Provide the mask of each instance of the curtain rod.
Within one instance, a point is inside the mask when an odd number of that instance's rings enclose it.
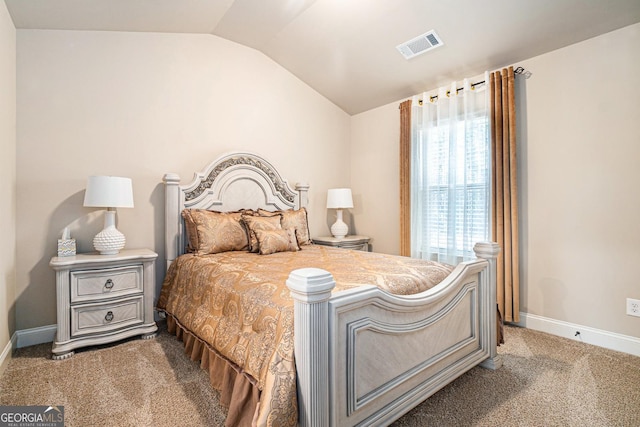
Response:
[[[531,76],[532,72],[525,70],[523,67],[519,66],[515,69],[514,70],[514,74],[519,74],[523,75],[527,79]],[[486,83],[483,79],[482,81],[477,82],[470,85],[472,89],[472,91],[475,87],[483,84]],[[438,95],[434,95],[429,98],[431,102],[437,99],[438,99]],[[423,100],[419,100],[417,104],[421,105],[423,104]],[[456,93],[464,89],[465,88],[457,88]],[[447,96],[449,96],[450,92],[451,91],[447,91]]]

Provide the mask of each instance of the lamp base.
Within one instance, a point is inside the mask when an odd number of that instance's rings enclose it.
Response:
[[[335,223],[331,226],[330,230],[333,237],[338,238],[343,238],[347,236],[348,232],[348,225],[343,221],[342,216],[342,209],[338,209],[336,213],[337,215],[337,219]]]
[[[108,210],[105,214],[105,225],[103,230],[94,237],[93,242],[94,248],[102,255],[113,255],[118,254],[120,250],[124,248],[126,240],[124,235],[115,227],[115,211]]]

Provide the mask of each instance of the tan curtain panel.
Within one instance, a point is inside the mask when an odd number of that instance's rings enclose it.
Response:
[[[492,240],[498,243],[502,249],[497,261],[497,292],[498,306],[504,320],[511,322],[519,322],[519,274],[517,178],[516,136],[515,81],[513,66],[490,74],[491,92],[491,109],[492,179]]]
[[[411,256],[411,241],[410,237],[411,229],[411,209],[410,205],[411,179],[411,111],[412,101],[408,100],[400,103],[400,204],[400,254],[404,256]]]

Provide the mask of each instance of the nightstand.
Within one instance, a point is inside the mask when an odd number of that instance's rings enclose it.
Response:
[[[366,236],[356,235],[350,235],[343,238],[337,238],[330,236],[315,237],[312,239],[315,244],[327,246],[331,246],[340,248],[358,250],[365,251],[369,251],[369,242],[370,238]]]
[[[155,261],[158,255],[151,250],[142,249],[138,250],[123,250],[115,255],[102,255],[95,253],[64,257],[53,257],[49,264],[56,272],[57,318],[57,331],[52,350],[53,359],[66,359],[74,354],[73,350],[79,347],[109,343],[141,334],[144,339],[154,337],[157,330],[153,310],[155,279]]]

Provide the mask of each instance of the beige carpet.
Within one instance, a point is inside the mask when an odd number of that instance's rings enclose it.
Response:
[[[504,345],[499,348],[504,360],[504,367],[495,372],[475,367],[393,424],[397,427],[408,426],[640,426],[640,358],[521,328],[506,327]],[[114,345],[82,350],[70,359],[59,361],[50,360],[50,345],[40,345],[18,350],[0,380],[0,405],[64,405],[66,426],[218,426],[223,424],[225,415],[217,403],[217,394],[209,385],[207,375],[184,355],[182,344],[162,329],[155,340],[131,340]]]

